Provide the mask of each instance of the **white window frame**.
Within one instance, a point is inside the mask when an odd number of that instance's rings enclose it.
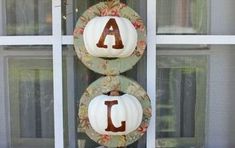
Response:
[[[52,0],[52,14],[53,22],[52,26],[53,30],[53,34],[49,36],[0,36],[0,46],[3,45],[53,45],[53,74],[54,96],[54,132],[55,148],[64,148],[64,142],[63,109],[63,99],[62,66],[62,45],[73,45],[73,36],[69,35],[62,35],[61,26],[61,0]],[[152,105],[152,117],[149,128],[147,134],[147,148],[151,148],[155,147],[156,136],[155,131],[156,115],[155,117],[156,103],[156,44],[160,45],[163,44],[179,44],[183,45],[192,44],[211,44],[216,45],[220,44],[227,45],[235,45],[235,35],[176,35],[156,35],[156,0],[147,0],[147,29],[148,27],[147,35],[148,39],[147,60],[147,91],[151,99]]]

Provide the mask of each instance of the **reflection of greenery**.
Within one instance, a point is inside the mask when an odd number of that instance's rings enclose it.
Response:
[[[199,55],[161,55],[157,57],[158,78],[157,81],[157,95],[158,93],[157,104],[156,117],[157,121],[156,130],[158,139],[156,144],[161,147],[178,147],[182,148],[195,147],[202,147],[204,142],[205,103],[206,97],[206,82],[207,66],[208,57]],[[181,132],[181,128],[183,128],[184,121],[181,121],[180,117],[182,113],[189,113],[187,112],[181,112],[181,109],[183,109],[182,102],[178,101],[173,101],[176,95],[182,95],[179,93],[184,93],[187,91],[178,89],[182,87],[182,85],[188,85],[191,81],[193,86],[192,94],[195,98],[196,103],[191,104],[195,106],[194,114],[194,121],[192,121],[194,128],[194,132],[192,136],[188,135],[184,136]],[[190,108],[189,104],[185,104],[183,105]],[[178,77],[182,77],[184,82]],[[187,128],[186,131],[191,129]]]
[[[208,12],[207,6],[208,8],[207,3],[209,1],[205,0],[193,0],[192,3],[192,23],[193,27],[197,30],[198,33],[205,33],[203,34],[207,33],[207,10]]]
[[[31,24],[27,25],[21,24],[23,25],[8,25],[7,27],[7,31],[8,35],[12,35],[17,34],[17,35],[22,34],[38,34],[36,33],[43,34],[48,34],[52,31],[49,31],[52,29],[48,29],[52,26],[51,25],[41,24],[40,23],[40,27],[39,25],[39,24]],[[46,29],[42,31],[44,32],[39,32],[40,29],[39,28],[39,27],[41,28],[45,28]]]
[[[159,132],[164,132],[165,134],[173,136],[174,135],[180,135],[179,131],[181,131],[181,127],[184,124],[181,118],[185,113],[181,114],[180,111],[183,107],[184,109],[184,104],[181,104],[182,98],[184,98],[184,94],[180,94],[183,93],[180,91],[187,91],[183,89],[187,87],[188,89],[192,88],[186,84],[191,83],[189,84],[194,83],[190,81],[191,79],[195,79],[195,75],[197,71],[197,68],[193,67],[184,67],[182,68],[170,68],[158,69],[162,74],[162,79],[159,79],[159,86],[162,90],[163,93],[164,91],[164,95],[158,99],[157,106],[157,116],[158,114],[157,127]],[[186,80],[183,78],[190,76],[190,80]]]
[[[202,72],[204,73],[205,71],[205,69],[200,67],[197,67],[193,68],[182,68],[182,74],[195,74],[197,72],[203,73]]]
[[[174,117],[171,113],[171,115],[159,116],[158,119],[159,120],[157,125],[159,128],[157,129],[161,132],[166,131],[172,132],[175,131],[175,126],[176,122]]]
[[[26,34],[34,34],[36,29],[37,31],[39,27],[38,28],[38,24],[36,25],[32,24],[28,24],[27,26],[23,24],[21,25],[8,25],[7,28],[7,33],[10,34],[15,34],[16,31],[18,34],[28,33]]]
[[[8,35],[13,35],[18,34],[16,35],[25,34],[50,34],[51,32],[51,2],[49,1],[40,1],[40,6],[38,1],[31,1],[23,0],[19,2],[15,0],[7,0],[6,3],[6,15],[7,19],[6,26],[6,30]]]
[[[182,74],[191,74],[195,73],[195,70],[197,69],[193,68],[182,68],[181,70]]]

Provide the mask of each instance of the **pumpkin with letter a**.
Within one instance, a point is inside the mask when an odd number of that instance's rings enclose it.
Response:
[[[104,16],[102,17],[96,17],[90,20],[87,24],[84,29],[83,36],[85,47],[88,53],[93,56],[98,57],[113,57],[111,58],[127,57],[131,55],[134,51],[137,45],[137,32],[133,24],[127,19],[122,17],[110,16]]]
[[[88,117],[92,128],[98,133],[102,135],[126,135],[135,130],[139,127],[142,121],[143,114],[143,110],[141,105],[137,98],[133,96],[128,94],[125,94],[121,96],[112,96],[102,95],[98,96],[91,100],[88,107]]]

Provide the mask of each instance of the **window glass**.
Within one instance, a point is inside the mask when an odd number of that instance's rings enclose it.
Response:
[[[29,59],[19,58],[20,59],[8,58],[9,70],[9,91],[10,105],[11,131],[12,143],[13,147],[19,147],[23,140],[28,138],[28,141],[24,143],[28,148],[28,146],[35,147],[41,147],[43,146],[38,143],[42,142],[46,145],[44,147],[53,147],[54,128],[53,107],[53,82],[52,59],[35,59],[27,58]]]
[[[227,1],[215,0],[212,1],[208,0],[157,0],[157,10],[156,8],[157,14],[157,34],[193,34],[198,35],[202,34],[223,35],[234,35],[235,33],[234,24],[235,26],[235,18],[231,17],[235,12],[233,7],[235,4],[235,0],[225,0]]]
[[[0,0],[0,35],[47,35],[52,34],[52,2],[48,0]]]
[[[157,0],[157,33],[160,34],[206,34],[207,32],[207,7],[207,0]]]
[[[164,137],[194,137],[195,128],[195,114],[196,92],[196,68],[158,68],[158,87],[157,85],[159,91],[157,103],[157,118],[158,116],[157,125],[157,137],[163,138]]]
[[[51,47],[37,47],[37,51],[35,46],[33,51],[28,50],[29,46],[26,51],[21,45],[21,52],[17,52],[18,46],[12,47],[1,46],[0,49],[1,54],[0,59],[0,65],[1,69],[5,69],[0,74],[1,84],[0,82],[1,94],[0,98],[1,102],[0,108],[0,147],[5,148],[9,147],[16,148],[42,148],[40,147],[49,148],[54,148],[54,123],[53,106],[54,102],[53,97],[53,74],[51,52],[50,53]],[[41,49],[47,49],[43,51],[38,51]]]
[[[233,104],[235,103],[234,98],[235,80],[234,75],[235,69],[234,65],[235,47],[234,45],[211,45],[203,50],[192,49],[186,50],[187,46],[181,50],[179,48],[175,49],[171,47],[167,50],[161,48],[157,48],[157,88],[156,133],[157,137],[156,142],[156,147],[223,147],[225,148],[234,147],[235,127],[235,119],[233,115],[235,110]],[[180,45],[183,47],[186,45]]]
[[[156,134],[157,138],[156,145],[158,147],[186,147],[193,146],[197,147],[201,146],[200,144],[204,143],[203,139],[204,135],[205,108],[206,94],[207,85],[206,85],[208,66],[208,59],[207,55],[183,55],[186,53],[184,51],[182,55],[180,53],[175,54],[176,52],[169,50],[166,52],[161,52],[161,48],[158,48],[157,55],[157,91],[156,114]],[[179,49],[176,50],[180,52]]]

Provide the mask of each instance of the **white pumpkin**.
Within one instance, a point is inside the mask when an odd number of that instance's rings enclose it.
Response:
[[[87,24],[84,29],[83,36],[85,47],[88,53],[93,56],[98,57],[127,57],[131,55],[135,49],[137,45],[137,32],[135,28],[131,22],[127,19],[122,17],[108,16],[105,16],[101,17],[96,17],[90,20]]]
[[[142,107],[140,103],[137,99],[137,98],[131,95],[127,94],[120,96],[113,96],[101,95],[96,97],[89,103],[88,110],[88,117],[92,128],[98,133],[104,135],[126,135],[131,132],[137,129],[140,125],[142,121],[143,111]],[[116,104],[110,105],[108,108],[107,102],[113,102],[116,101]],[[123,127],[123,126],[123,122],[125,122],[125,130],[119,130],[117,129]],[[116,128],[113,130],[107,130],[107,128],[113,126]],[[111,119],[111,121],[108,120],[109,116]],[[110,125],[110,122],[112,122],[112,125]]]

